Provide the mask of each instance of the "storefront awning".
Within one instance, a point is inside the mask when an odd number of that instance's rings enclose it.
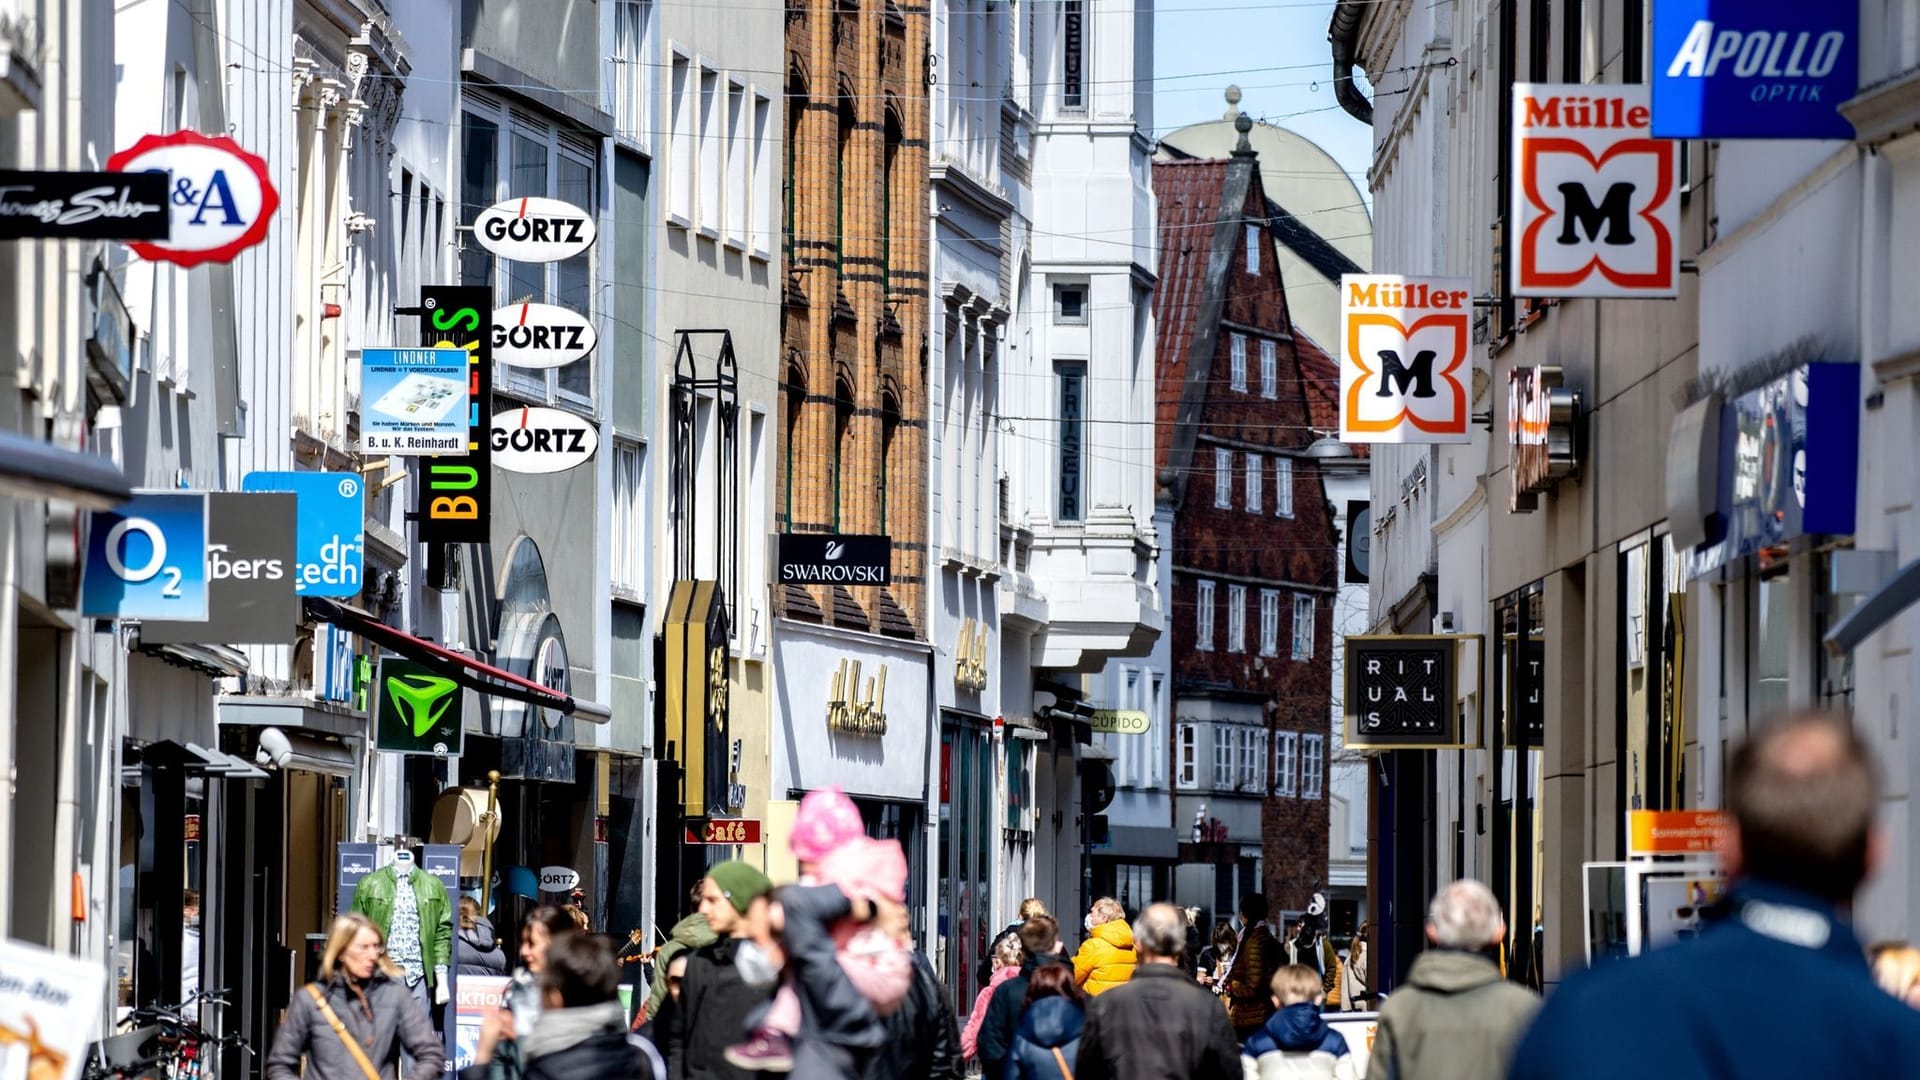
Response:
[[[307,617],[312,620],[330,622],[413,661],[476,692],[556,710],[583,722],[605,723],[611,720],[611,710],[596,703],[584,701],[385,624],[369,613],[323,598],[309,597],[304,600]]]
[[[131,485],[111,460],[95,455],[69,450],[44,441],[9,432],[0,432],[0,493],[29,497],[63,499],[90,509],[110,509],[128,500],[132,494]]]

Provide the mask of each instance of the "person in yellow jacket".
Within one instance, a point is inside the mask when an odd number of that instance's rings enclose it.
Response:
[[[1132,978],[1136,963],[1133,935],[1123,907],[1114,898],[1102,898],[1094,903],[1085,923],[1089,936],[1080,947],[1074,959],[1076,981],[1091,997],[1124,984]]]

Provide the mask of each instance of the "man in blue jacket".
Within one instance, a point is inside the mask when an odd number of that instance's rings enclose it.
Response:
[[[1733,822],[1722,842],[1721,859],[1732,885],[1720,917],[1692,940],[1575,976],[1550,998],[1514,1057],[1510,1080],[1718,1077],[1766,1078],[1914,1076],[1920,1069],[1920,1015],[1876,987],[1847,915],[1854,895],[1876,862],[1882,841],[1873,826],[1878,784],[1866,749],[1846,720],[1817,712],[1787,717],[1758,732],[1735,752],[1727,774],[1725,804]]]

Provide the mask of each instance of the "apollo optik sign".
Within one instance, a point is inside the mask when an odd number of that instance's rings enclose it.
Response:
[[[1858,87],[1859,7],[1849,3],[1818,3],[1805,0],[1660,0],[1653,7],[1652,135],[1663,138],[1761,138],[1852,139],[1854,130],[1836,106],[1854,96]]]

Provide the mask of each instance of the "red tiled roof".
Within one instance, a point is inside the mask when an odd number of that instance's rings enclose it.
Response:
[[[1201,308],[1219,201],[1224,186],[1228,160],[1154,161],[1152,179],[1158,206],[1160,253],[1154,302],[1156,325],[1156,470],[1165,468],[1171,448],[1171,432],[1179,407],[1196,312]]]
[[[1292,326],[1295,350],[1310,411],[1312,425],[1320,430],[1337,431],[1339,426],[1339,399],[1341,378],[1338,363],[1298,326]],[[1370,445],[1362,443],[1349,444],[1356,457],[1369,458]]]

